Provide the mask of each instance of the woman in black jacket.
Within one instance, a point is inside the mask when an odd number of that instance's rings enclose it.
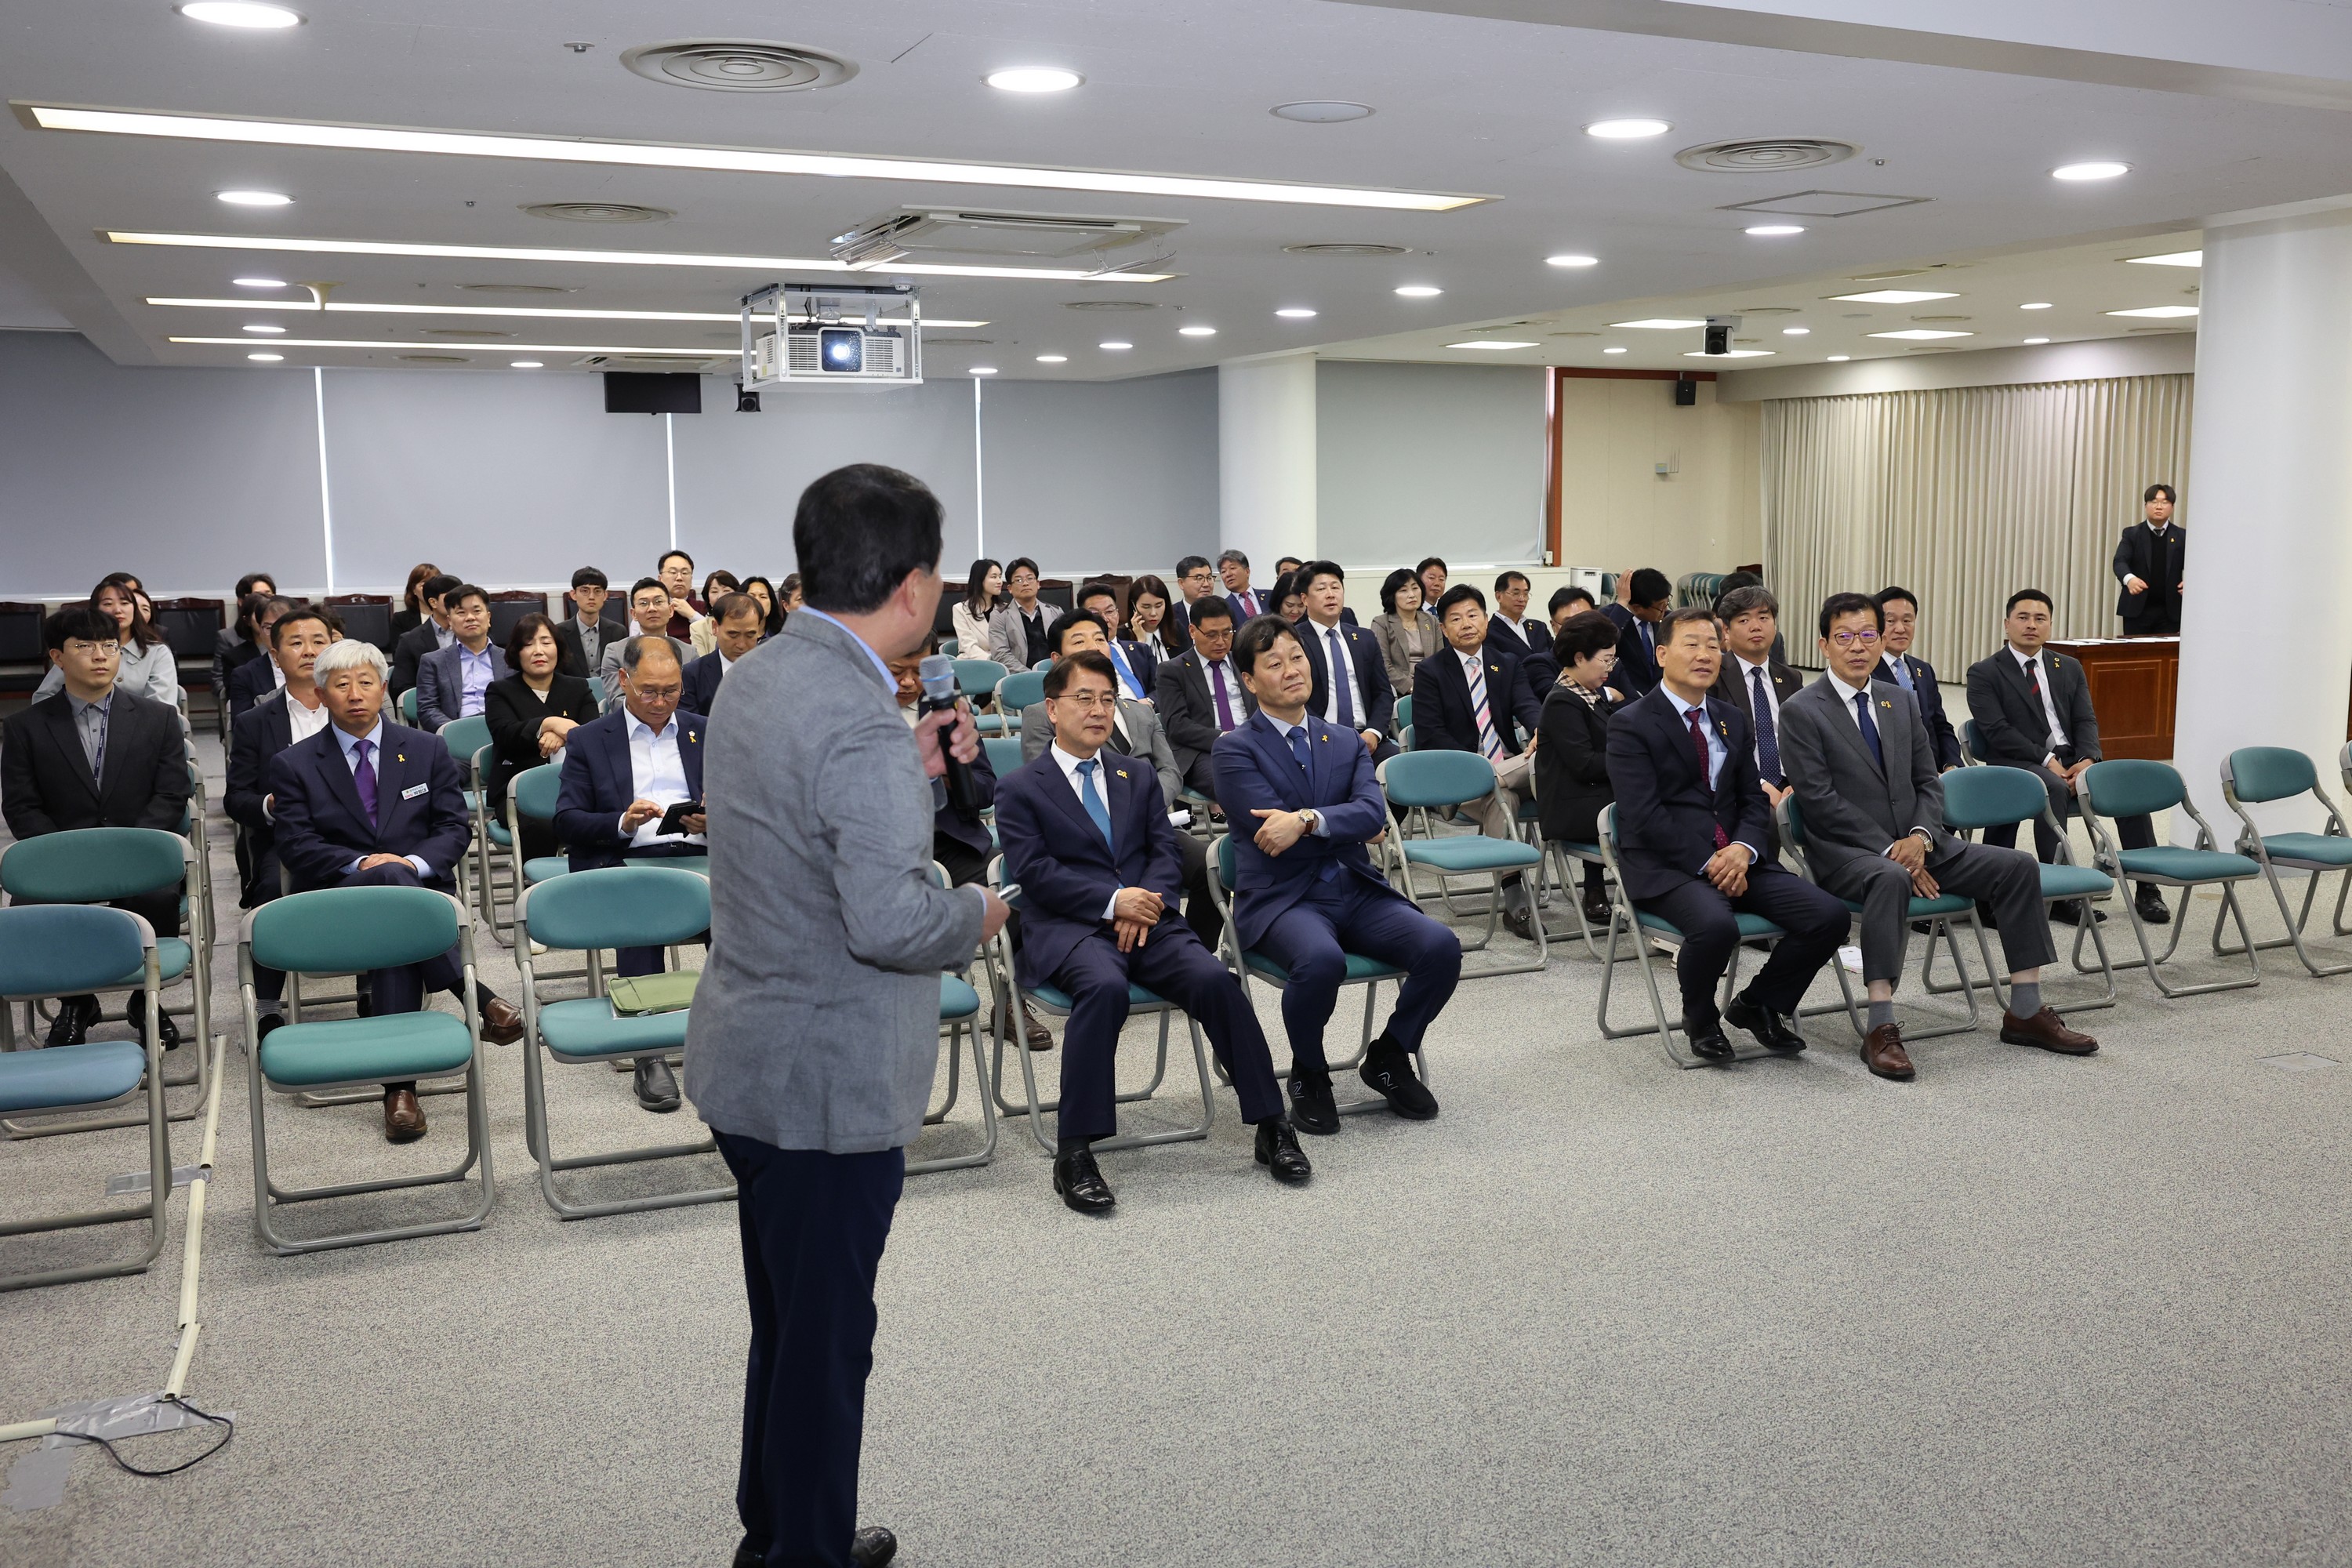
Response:
[[[1606,762],[1607,724],[1617,705],[1602,689],[1615,665],[1619,631],[1614,622],[1595,611],[1570,616],[1554,637],[1554,652],[1562,664],[1559,678],[1544,699],[1534,764],[1541,829],[1545,839],[1590,844],[1597,841],[1599,812],[1613,799]],[[1601,867],[1588,861],[1584,865],[1582,900],[1586,921],[1600,925],[1610,918]]]
[[[512,674],[492,682],[486,691],[484,712],[495,749],[486,789],[492,817],[503,821],[507,783],[515,773],[555,759],[572,728],[600,716],[586,679],[559,672],[559,652],[550,619],[535,612],[520,619],[509,637],[505,656]],[[551,825],[524,819],[520,823],[522,851],[526,859],[557,855],[561,849]]]

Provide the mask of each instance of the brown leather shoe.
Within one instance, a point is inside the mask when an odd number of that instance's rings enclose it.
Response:
[[[1915,1077],[1915,1068],[1905,1048],[1898,1026],[1891,1024],[1870,1029],[1860,1049],[1860,1057],[1872,1074],[1893,1080],[1907,1080]]]
[[[1022,1005],[1023,1024],[1027,1048],[1034,1053],[1052,1050],[1055,1041],[1049,1029],[1032,1011],[1029,1004],[1024,1000]]]
[[[386,1089],[383,1103],[386,1139],[392,1143],[404,1143],[422,1139],[427,1132],[426,1120],[413,1088]]]
[[[1999,1037],[2003,1042],[2036,1047],[2058,1053],[2080,1056],[2094,1054],[2098,1048],[2096,1038],[2068,1028],[2054,1011],[2046,1005],[2030,1018],[2021,1018],[2004,1011]]]
[[[511,1044],[520,1039],[524,1033],[524,1018],[520,1009],[502,999],[493,997],[480,1008],[482,1040],[500,1046]]]

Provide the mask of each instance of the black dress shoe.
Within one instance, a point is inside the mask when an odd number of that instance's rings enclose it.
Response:
[[[1700,1028],[1692,1027],[1685,1022],[1689,1047],[1694,1055],[1707,1060],[1727,1062],[1736,1058],[1736,1051],[1723,1032],[1720,1022]]]
[[[1367,1086],[1383,1096],[1393,1112],[1409,1120],[1430,1120],[1438,1115],[1438,1102],[1414,1074],[1408,1052],[1384,1034],[1371,1043],[1359,1074]]]
[[[1504,910],[1502,916],[1502,924],[1512,935],[1523,941],[1533,942],[1535,938],[1535,929],[1531,911],[1526,907]]]
[[[665,1058],[659,1056],[635,1058],[634,1089],[636,1099],[644,1109],[656,1113],[674,1112],[681,1107],[681,1098],[675,1076]]]
[[[126,1020],[137,1037],[143,1042],[145,1036],[145,994],[143,991],[134,991],[129,997],[126,1007]],[[182,1035],[168,1009],[162,1009],[157,1030],[161,1049],[169,1050],[178,1047],[183,1042]]]
[[[1300,1147],[1292,1126],[1281,1117],[1275,1117],[1257,1123],[1255,1156],[1258,1163],[1268,1166],[1274,1179],[1286,1184],[1297,1185],[1308,1182],[1312,1173],[1311,1164]]]
[[[2169,925],[2172,917],[2160,890],[2149,884],[2139,884],[2137,889],[2135,900],[2136,910],[2144,923],[2155,925]]]
[[[1784,1053],[1803,1051],[1807,1043],[1789,1020],[1743,994],[1732,1000],[1723,1014],[1724,1021],[1748,1033],[1771,1050]]]
[[[1588,925],[1597,928],[1607,928],[1612,917],[1611,903],[1606,894],[1585,894],[1581,903],[1581,910]]]
[[[738,1546],[731,1562],[731,1568],[764,1568],[764,1553],[752,1546],[748,1539]]]
[[[261,1013],[257,1018],[255,1037],[257,1042],[265,1038],[276,1029],[285,1025],[287,1020],[280,1013]]]
[[[2050,919],[2054,922],[2078,926],[2081,922],[2083,906],[2079,901],[2070,900],[2051,904]],[[2094,922],[2104,923],[2106,918],[2104,911],[2094,909],[2090,912]]]
[[[1113,1207],[1116,1201],[1089,1149],[1081,1148],[1055,1156],[1053,1173],[1053,1187],[1069,1208],[1083,1214],[1105,1213]]]
[[[855,1532],[850,1552],[851,1562],[858,1568],[880,1568],[894,1559],[898,1547],[895,1536],[887,1527],[869,1526],[860,1528]]]
[[[1310,1076],[1303,1071],[1295,1071],[1289,1086],[1292,1107],[1290,1121],[1297,1131],[1317,1135],[1334,1135],[1339,1131],[1340,1121],[1328,1073]]]
[[[89,1027],[96,1021],[100,1010],[95,996],[60,997],[58,1015],[53,1020],[44,1043],[50,1047],[85,1043]]]

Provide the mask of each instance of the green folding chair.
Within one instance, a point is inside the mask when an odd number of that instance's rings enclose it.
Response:
[[[1978,726],[1972,718],[1961,721],[1959,734],[1964,763],[1969,766],[1985,766],[1985,753]],[[2048,799],[2045,793],[2045,805]]]
[[[1486,930],[1477,942],[1465,942],[1465,952],[1481,952],[1492,942],[1502,908],[1504,875],[1517,871],[1526,879],[1536,951],[1533,962],[1485,965],[1463,971],[1465,979],[1543,970],[1548,961],[1549,936],[1535,900],[1540,888],[1542,852],[1517,838],[1496,839],[1474,832],[1437,836],[1432,813],[1450,813],[1458,806],[1486,800],[1496,793],[1496,772],[1489,760],[1475,752],[1453,749],[1402,753],[1388,760],[1380,774],[1390,817],[1392,864],[1402,874],[1402,890],[1419,906],[1433,896],[1451,921],[1458,919],[1449,881],[1465,878],[1485,878],[1490,889]],[[1414,873],[1423,868],[1435,874],[1435,894],[1424,894]],[[1419,824],[1420,836],[1407,837],[1407,821]]]
[[[23,1236],[145,1219],[150,1233],[142,1253],[115,1261],[27,1272],[0,1278],[1,1291],[145,1271],[163,1248],[173,1176],[160,1044],[161,977],[156,940],[147,921],[129,912],[101,907],[26,904],[0,909],[0,1011],[21,1000],[107,989],[134,973],[146,999],[144,1042],[111,1040],[48,1048],[0,1051],[0,1112],[18,1116],[98,1110],[125,1102],[145,1087],[144,1116],[83,1125],[147,1125],[149,1191],[145,1204],[0,1222],[0,1237]]]
[[[961,639],[954,637],[948,637],[940,640],[937,646],[938,652],[952,658],[959,655],[961,648]]]
[[[983,738],[982,746],[991,766],[1000,780],[1012,772],[1024,765],[1020,741],[1017,736],[990,735]]]
[[[2343,815],[2320,785],[2310,757],[2286,748],[2253,747],[2232,751],[2219,767],[2225,801],[2242,824],[2235,849],[2258,863],[2287,927],[2287,936],[2260,943],[2264,949],[2291,945],[2306,969],[2316,977],[2352,971],[2352,960],[2324,965],[2313,957],[2303,938],[2323,875],[2332,871],[2343,873],[2333,922],[2336,935],[2352,935],[2342,923],[2347,897],[2352,894],[2352,844]],[[2293,832],[2264,834],[2248,811],[2250,805],[2295,798],[2308,793],[2326,813],[2325,833]],[[2300,913],[2291,913],[2278,870],[2281,867],[2307,873],[2307,888]],[[2218,942],[2215,951],[2235,952]]]
[[[550,1206],[565,1220],[734,1199],[738,1190],[731,1179],[723,1186],[588,1203],[568,1200],[558,1187],[557,1173],[714,1152],[714,1139],[556,1158],[551,1151],[541,1056],[566,1065],[604,1065],[683,1051],[691,1009],[631,1016],[614,1013],[593,954],[603,948],[672,945],[693,941],[708,931],[711,918],[708,879],[665,865],[648,862],[570,873],[525,889],[517,907],[521,937],[513,949],[524,982],[526,1141],[539,1164],[541,1190]],[[531,947],[534,941],[552,950],[580,951],[591,955],[589,996],[551,1002],[540,998]]]
[[[2175,997],[2256,985],[2260,984],[2259,960],[2235,893],[2235,884],[2261,876],[2263,868],[2252,858],[2218,850],[2211,829],[2189,798],[2179,773],[2166,763],[2140,759],[2096,762],[2081,775],[2077,792],[2093,840],[2095,864],[2116,882],[2143,957],[2114,963],[2116,968],[2143,967],[2162,995]],[[2188,923],[2189,900],[2184,898],[2163,955],[2156,955],[2126,880],[2188,889],[2218,885],[2222,897],[2211,940],[2214,952],[2226,955],[2221,938],[2223,921],[2235,919],[2243,948],[2252,970],[2249,978],[2186,985],[2170,984],[2161,967],[2172,959]],[[2117,849],[2102,818],[2155,814],[2179,807],[2198,827],[2197,846]]]
[[[283,1024],[247,1052],[257,1236],[268,1248],[281,1256],[479,1228],[496,1202],[480,1060],[480,1034],[471,923],[455,898],[422,887],[362,886],[295,893],[256,909],[247,916],[237,952],[246,1038],[257,1038],[256,963],[296,973],[354,973],[424,962],[457,944],[461,957],[464,1016],[433,1011]],[[355,1089],[461,1073],[466,1077],[467,1142],[464,1160],[441,1172],[299,1188],[280,1188],[270,1179],[266,1092]],[[478,1202],[461,1217],[302,1237],[285,1235],[277,1227],[278,1210],[295,1204],[464,1182],[478,1164]]]
[[[399,700],[399,710],[403,722],[413,727],[418,723],[418,694],[416,689],[413,687],[402,692]]]
[[[988,658],[955,658],[954,666],[960,693],[976,709],[992,700],[997,686],[1009,673],[1004,666]],[[975,712],[975,722],[979,732],[985,736],[1011,733],[1001,713]]]
[[[461,788],[474,832],[466,855],[461,861],[459,898],[479,909],[485,921],[497,930],[488,817],[484,803],[484,782],[495,752],[486,718],[478,714],[452,720],[438,732],[460,773]]]
[[[1393,724],[1400,740],[1401,750],[1412,751],[1413,733],[1412,718],[1413,699],[1409,695],[1396,698]]]
[[[997,683],[994,692],[995,711],[1002,721],[1001,732],[1017,739],[1020,733],[1023,712],[1027,707],[1045,701],[1044,686],[1045,673],[1041,671],[1015,671],[1008,674]]]
[[[991,1162],[999,1135],[993,1098],[984,1091],[988,1071],[979,1033],[982,1004],[979,992],[962,973],[947,971],[940,975],[940,1023],[949,1079],[943,1102],[936,1110],[926,1110],[925,1126],[941,1125],[955,1108],[961,1096],[961,1043],[968,1042],[973,1068],[974,1094],[979,1100],[984,1126],[984,1142],[978,1152],[959,1156],[938,1156],[908,1161],[905,1171],[910,1175],[983,1165]],[[934,886],[945,889],[953,884],[944,867],[934,861],[930,869]],[[985,961],[986,946],[976,947],[974,955]]]
[[[513,884],[519,890],[570,873],[570,862],[564,855],[524,858],[521,823],[528,820],[552,827],[561,785],[561,767],[549,763],[517,773],[508,783],[506,805],[508,858]],[[510,946],[514,941],[511,912],[506,940]]]
[[[2114,1006],[2117,994],[2113,968],[2094,904],[2111,896],[2116,884],[2100,870],[2074,864],[2067,836],[2051,810],[2047,791],[2039,774],[2021,769],[2000,765],[1975,765],[1942,774],[1945,826],[1956,834],[2039,821],[2055,834],[2059,863],[2037,863],[2045,906],[2072,901],[2078,911],[2072,959],[2077,973],[2090,973],[2080,958],[2086,938],[2097,952],[2105,989],[2098,998],[2053,1004],[2071,1013]],[[2005,1010],[2009,1007],[2004,966],[1995,964],[1979,921],[1978,937],[1992,992]],[[1929,992],[1941,994],[1976,984],[1962,968],[1959,980],[1938,982],[1933,978],[1934,951],[1931,945],[1922,973]]]
[[[206,879],[192,839],[161,829],[95,826],[21,839],[0,853],[0,888],[14,904],[98,905],[179,888],[186,937],[156,938],[153,945],[161,984],[189,985],[186,1004],[169,1010],[189,1018],[194,1070],[164,1083],[165,1089],[193,1086],[196,1092],[182,1108],[168,1112],[170,1121],[193,1119],[210,1093],[212,947],[208,918],[211,903],[201,889]],[[137,1126],[142,1117],[128,1113],[28,1124],[0,1118],[0,1127],[13,1139]],[[81,991],[140,990],[142,972],[134,962],[108,982]],[[0,1049],[18,1049],[9,1008],[0,1007]],[[101,1010],[100,1022],[127,1022],[128,1008]],[[35,1033],[39,1016],[28,1003],[24,1013],[27,1037]]]

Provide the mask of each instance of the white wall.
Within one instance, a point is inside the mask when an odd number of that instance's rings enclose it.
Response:
[[[1561,565],[1619,571],[1651,565],[1675,580],[1688,572],[1721,572],[1762,559],[1757,406],[1718,402],[1716,384],[1699,382],[1696,406],[1675,406],[1671,381],[1566,377],[1561,381]],[[1675,466],[1666,476],[1656,471],[1660,462]]]
[[[1316,537],[1286,547],[1297,554],[1318,553],[1352,566],[1411,564],[1432,552],[1467,562],[1526,564],[1542,560],[1546,423],[1542,369],[1324,361],[1317,366],[1315,421],[1317,505]]]
[[[1000,561],[1028,554],[1051,575],[1073,575],[1090,571],[1170,571],[1178,556],[1190,552],[1214,554],[1218,529],[1219,447],[1217,374],[1204,369],[1105,384],[994,383],[982,394],[982,472],[985,521],[985,553]]]

